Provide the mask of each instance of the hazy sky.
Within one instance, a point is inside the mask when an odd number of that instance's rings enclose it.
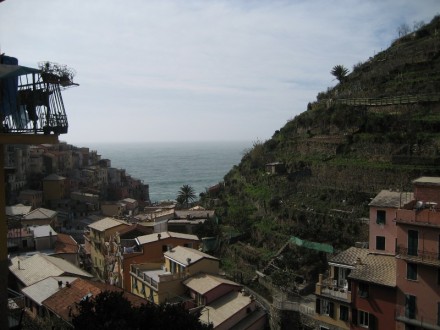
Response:
[[[439,0],[224,0],[92,0],[6,0],[0,4],[0,51],[7,55],[17,57],[22,65],[37,67],[39,61],[50,61],[67,65],[77,70],[75,80],[81,86],[66,90],[63,95],[69,122],[69,133],[59,139],[76,145],[89,142],[233,140],[265,141],[288,121],[305,110],[308,102],[316,100],[316,95],[337,83],[329,72],[334,65],[341,64],[352,70],[353,65],[365,61],[376,53],[387,48],[397,36],[397,28],[404,23],[412,27],[415,20],[429,22],[440,10]]]

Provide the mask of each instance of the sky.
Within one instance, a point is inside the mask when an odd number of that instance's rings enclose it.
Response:
[[[398,36],[398,27],[405,23],[411,27],[417,22],[429,23],[434,16],[440,14],[440,0],[161,0],[37,0],[6,0],[0,3],[0,52],[18,58],[20,65],[36,67],[40,61],[49,61],[66,65],[76,71],[75,81],[80,86],[64,90],[63,97],[69,124],[69,132],[59,139],[74,144],[110,142],[265,141],[297,115],[305,111],[309,102],[315,101],[317,94],[338,83],[330,73],[335,64],[350,68],[389,47]]]

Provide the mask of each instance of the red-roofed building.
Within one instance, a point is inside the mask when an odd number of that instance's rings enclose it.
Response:
[[[79,266],[79,244],[74,240],[72,236],[66,234],[58,233],[57,235],[57,239],[54,245],[54,256],[64,259],[68,261],[77,266]]]
[[[77,311],[77,305],[79,302],[87,297],[93,297],[105,291],[112,291],[123,292],[123,290],[117,287],[107,284],[78,278],[66,286],[62,287],[54,294],[42,302],[42,306],[46,307],[51,317],[55,316],[61,319],[71,325],[72,317]],[[148,302],[144,299],[131,293],[124,292],[123,297],[130,301],[133,306],[139,306]]]

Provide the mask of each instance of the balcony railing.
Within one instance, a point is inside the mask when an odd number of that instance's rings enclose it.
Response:
[[[325,279],[317,283],[316,284],[315,290],[315,294],[320,295],[324,295],[340,299],[346,301],[351,301],[351,290],[350,292],[347,285],[347,287],[343,287],[339,286],[338,285],[337,281],[330,278],[328,279]]]
[[[396,223],[408,223],[417,225],[440,226],[440,213],[433,209],[416,209],[412,210],[402,209],[398,209],[396,215]]]
[[[411,261],[427,264],[436,266],[440,266],[440,256],[439,252],[434,252],[430,251],[420,250],[409,249],[398,244],[397,249],[397,254],[402,258],[406,260]]]
[[[423,329],[427,329],[440,330],[440,319],[436,319],[433,317],[429,317],[418,315],[416,313],[415,317],[409,317],[407,313],[405,311],[405,307],[401,307],[396,310],[396,320],[404,323],[410,325]]]
[[[66,134],[69,127],[61,94],[61,86],[60,81],[53,81],[47,80],[40,70],[21,67],[21,70],[11,76],[2,80],[7,87],[7,91],[4,96],[4,99],[0,107],[2,118],[1,129],[2,133],[40,133],[49,134],[52,132],[55,134]],[[20,68],[19,66],[8,66],[11,68]]]
[[[158,273],[163,269],[158,268],[154,269],[143,269],[141,265],[131,265],[131,274],[135,276],[144,282],[148,285],[158,290],[158,284],[160,283],[178,280],[185,279],[188,275],[185,273],[176,273],[172,274],[165,272],[164,270],[162,274]],[[156,271],[156,276],[157,280],[152,277],[148,275],[148,271]]]

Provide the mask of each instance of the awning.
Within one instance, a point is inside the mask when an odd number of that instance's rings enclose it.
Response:
[[[33,68],[18,65],[14,65],[0,64],[0,79],[4,79],[8,78],[15,77],[32,73],[39,73],[42,71],[41,70]]]

